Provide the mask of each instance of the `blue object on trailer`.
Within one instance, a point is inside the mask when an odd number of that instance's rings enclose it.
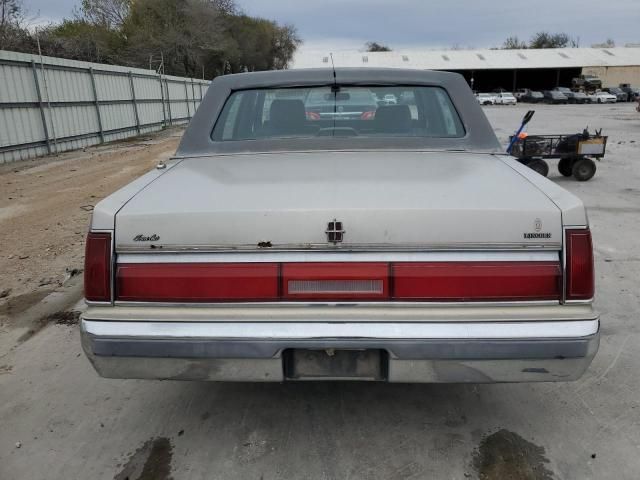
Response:
[[[529,122],[532,118],[535,112],[534,110],[530,110],[524,115],[521,125],[511,139],[506,151],[507,153],[511,153],[513,146],[518,139],[520,134],[524,128]]]

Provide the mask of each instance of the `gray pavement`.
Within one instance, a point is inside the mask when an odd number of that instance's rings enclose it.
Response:
[[[635,479],[640,478],[640,240],[640,117],[631,104],[618,105],[540,106],[528,129],[532,133],[568,133],[601,126],[610,137],[609,152],[592,180],[583,184],[560,176],[552,163],[550,177],[581,197],[587,204],[595,242],[597,270],[597,307],[602,315],[602,342],[594,363],[582,379],[574,383],[481,385],[406,385],[338,383],[307,384],[221,384],[108,380],[97,377],[81,351],[77,326],[53,323],[21,343],[7,345],[15,336],[0,335],[0,447],[0,479],[271,479]],[[487,114],[503,142],[516,127],[527,106],[486,108]]]

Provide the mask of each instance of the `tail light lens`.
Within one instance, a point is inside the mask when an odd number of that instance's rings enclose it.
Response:
[[[86,300],[92,301],[111,302],[111,233],[98,233],[90,232],[87,237],[85,255],[84,287]]]
[[[282,272],[283,298],[293,300],[314,300],[318,299],[333,300],[381,300],[389,298],[389,268],[387,263],[293,263],[283,265]]]
[[[361,120],[373,120],[375,117],[375,111],[367,111],[361,114]]]
[[[505,301],[560,300],[562,291],[562,269],[559,261],[541,262],[438,262],[404,263],[369,262],[365,263],[249,263],[121,264],[117,267],[115,283],[117,299],[123,301],[148,302],[195,302],[308,301]]]
[[[559,262],[434,262],[432,263],[402,263],[393,265],[394,298],[401,300],[448,301],[492,301],[559,300],[561,296],[561,270]]]
[[[313,121],[322,119],[319,113],[311,111],[307,111],[306,114],[306,116],[307,120],[311,120]]]
[[[253,264],[249,263],[239,264],[125,264],[118,266],[116,277],[117,296],[119,300],[130,301],[216,302],[231,301],[262,301],[277,300],[279,296],[279,264],[265,263]]]
[[[593,298],[594,294],[594,266],[591,234],[589,229],[574,229],[566,231],[565,245],[566,251],[566,300],[587,300]]]

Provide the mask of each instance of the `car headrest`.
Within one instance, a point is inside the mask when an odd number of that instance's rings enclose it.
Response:
[[[285,132],[291,131],[292,129],[303,128],[306,121],[306,117],[304,104],[302,100],[292,99],[277,99],[272,102],[270,110],[270,123],[272,128],[279,130],[281,129]]]
[[[382,106],[377,109],[375,116],[376,130],[389,133],[406,133],[410,132],[412,127],[411,120],[411,113],[408,105],[392,105],[388,106]]]

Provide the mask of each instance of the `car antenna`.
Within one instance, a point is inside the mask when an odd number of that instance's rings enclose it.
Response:
[[[330,57],[332,66],[334,82],[334,86],[332,87],[332,91],[336,92],[340,89],[339,88],[337,84],[337,79],[334,61],[332,52],[330,52]]]

